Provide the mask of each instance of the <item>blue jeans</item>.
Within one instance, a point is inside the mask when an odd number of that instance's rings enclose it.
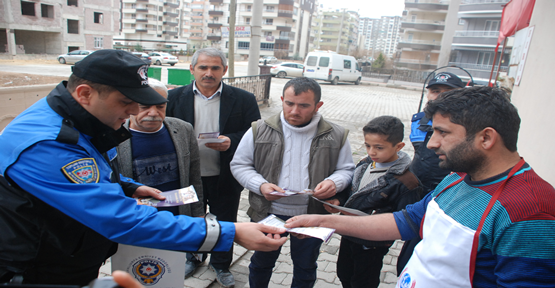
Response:
[[[291,253],[291,257],[294,265],[293,276],[291,287],[295,288],[306,287],[313,287],[317,278],[317,261],[322,240],[315,238],[311,238],[299,239],[293,236],[290,237]],[[249,267],[250,272],[249,277],[249,284],[251,288],[255,288],[268,287],[269,283],[275,263],[280,254],[281,246],[277,251],[265,252],[255,251],[252,257]],[[275,215],[282,219],[287,220],[293,216]],[[287,236],[287,232],[281,236]]]

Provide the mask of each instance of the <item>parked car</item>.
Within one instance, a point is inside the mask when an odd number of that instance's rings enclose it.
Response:
[[[338,54],[334,52],[309,52],[306,58],[304,65],[305,69],[303,75],[304,77],[331,82],[332,85],[336,85],[340,82],[352,82],[356,85],[359,85],[361,81],[361,70],[355,58],[351,56]]]
[[[94,52],[93,50],[75,50],[65,54],[59,55],[57,58],[60,64],[64,64],[75,63],[82,60],[83,59],[90,54]]]
[[[276,57],[272,56],[265,56],[267,57],[260,58],[259,63],[264,63],[264,60],[266,60],[266,64],[278,63],[278,59]]]
[[[141,52],[132,52],[132,54],[140,58],[148,64],[151,64],[151,60],[149,59],[149,55],[145,53]]]
[[[290,77],[302,77],[304,65],[296,63],[289,62],[285,62],[276,65],[271,68],[270,73],[274,76],[281,78],[289,76]]]
[[[168,53],[158,52],[153,52],[148,54],[149,58],[153,64],[158,65],[167,64],[171,64],[169,65],[174,66],[177,62],[178,64],[178,58]]]

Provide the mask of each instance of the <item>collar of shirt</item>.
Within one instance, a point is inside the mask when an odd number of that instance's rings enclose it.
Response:
[[[221,81],[218,89],[214,94],[209,97],[206,97],[208,96],[202,94],[198,89],[196,85],[196,81],[194,81],[193,84],[193,91],[195,95],[198,95],[202,97],[206,100],[210,100],[221,95],[223,87],[223,83]]]

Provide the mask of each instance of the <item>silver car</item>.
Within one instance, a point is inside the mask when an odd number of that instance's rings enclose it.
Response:
[[[90,54],[94,52],[94,50],[75,50],[65,54],[59,55],[57,58],[60,64],[64,64],[75,63],[82,60],[84,58]]]
[[[295,63],[289,62],[285,62],[273,66],[270,71],[270,73],[274,76],[282,78],[285,77],[302,77],[304,65],[302,64]]]
[[[148,57],[151,61],[151,63],[156,65],[169,64],[173,67],[177,62],[178,64],[178,58],[168,53],[158,52],[151,52],[153,53],[149,53],[149,57]]]

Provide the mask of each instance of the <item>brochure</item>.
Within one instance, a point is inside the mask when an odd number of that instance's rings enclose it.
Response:
[[[222,143],[226,140],[218,138],[220,134],[220,132],[206,132],[204,133],[199,133],[198,137],[197,141],[198,140],[199,145],[203,145],[209,143]]]
[[[258,222],[265,225],[286,229],[288,233],[289,232],[306,235],[320,239],[327,243],[335,231],[335,229],[328,228],[322,227],[301,227],[288,229],[284,227],[285,221],[279,218],[273,214],[269,215],[269,216]]]
[[[280,196],[290,196],[303,194],[307,194],[311,195],[314,194],[314,191],[309,189],[304,189],[300,191],[296,191],[285,188],[283,188],[284,192],[273,191],[269,194]]]
[[[348,208],[341,206],[334,205],[324,201],[316,198],[317,197],[312,196],[312,198],[319,202],[329,206],[336,209],[340,210],[342,214],[353,216],[367,216],[370,215],[366,213],[356,209]]]
[[[191,186],[175,190],[166,191],[159,194],[167,198],[164,200],[158,200],[150,197],[148,198],[141,198],[137,200],[140,205],[146,205],[156,207],[167,207],[178,206],[198,202],[199,200],[197,196],[196,192],[193,186]]]

